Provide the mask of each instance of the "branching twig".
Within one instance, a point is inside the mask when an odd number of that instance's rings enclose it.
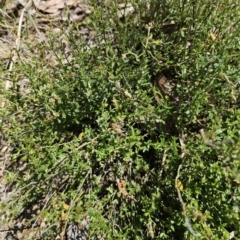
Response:
[[[7,201],[19,193],[24,189],[32,185],[37,184],[37,182],[32,182],[30,183],[14,192],[6,198],[0,201],[0,205],[7,202]],[[7,206],[8,208],[10,207],[8,206]]]
[[[210,147],[217,149],[220,149],[218,148],[225,144],[227,145],[231,145],[233,143],[232,140],[228,139],[225,139],[219,142],[217,142],[217,143],[211,140],[206,137],[203,129],[201,129],[200,132],[202,138],[204,142],[204,144]]]
[[[182,197],[180,188],[178,186],[178,180],[180,175],[180,171],[182,166],[181,163],[178,168],[177,175],[175,179],[175,187],[177,191],[179,200],[181,204],[184,217],[185,217],[185,222],[188,229],[192,235],[196,237],[200,236],[200,234],[195,232],[192,227],[189,219],[187,215],[186,206],[184,202]],[[179,138],[180,143],[182,151],[181,158],[183,159],[185,155],[185,150],[184,152],[185,145],[182,138]]]
[[[27,10],[32,4],[32,0],[29,0],[25,7],[23,9],[21,13],[19,21],[17,34],[17,38],[15,42],[16,47],[13,58],[12,57],[11,62],[9,68],[10,72],[13,68],[13,64],[16,62],[17,56],[17,52],[19,51],[20,47],[21,35],[22,25],[24,14]],[[7,90],[9,89],[11,85],[10,81],[7,81],[5,87],[6,91]]]
[[[17,34],[17,38],[15,42],[15,49],[14,54],[11,60],[10,61],[9,67],[9,71],[12,71],[14,63],[15,63],[17,58],[19,49],[20,49],[20,45],[21,35],[22,25],[24,14],[27,10],[32,4],[32,0],[29,0],[25,7],[23,9],[21,13],[19,21]],[[5,83],[5,90],[9,90],[12,85],[12,81],[8,79],[7,79]],[[2,102],[2,107],[5,107],[5,101]]]
[[[205,145],[212,147],[217,147],[217,145],[212,142],[214,141],[212,141],[206,137],[203,128],[202,130],[201,128],[200,133]]]
[[[27,13],[28,11],[28,15],[34,27],[40,38],[42,42],[44,42],[49,46],[50,46],[47,40],[44,36],[39,30],[32,17],[30,13],[29,12],[28,10]]]
[[[182,206],[183,213],[185,218],[185,222],[187,227],[192,235],[196,237],[200,236],[200,234],[195,232],[192,227],[189,219],[187,215],[186,208],[186,206],[182,198],[180,189],[179,189],[178,185],[178,181],[180,174],[180,172],[182,165],[179,165],[177,175],[175,179],[175,185],[178,195],[179,200]]]

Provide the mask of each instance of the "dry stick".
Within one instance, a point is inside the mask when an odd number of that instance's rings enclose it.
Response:
[[[9,71],[12,71],[13,67],[13,65],[16,61],[17,57],[18,54],[17,54],[20,48],[20,44],[21,36],[22,24],[25,11],[26,12],[27,12],[30,19],[40,37],[41,40],[44,41],[45,41],[45,43],[49,45],[47,41],[43,36],[37,27],[34,21],[33,20],[31,15],[28,10],[32,5],[32,0],[29,0],[25,7],[23,9],[21,13],[19,21],[17,34],[17,38],[15,42],[16,47],[14,53],[14,54],[10,62],[9,69]],[[5,90],[9,90],[10,86],[11,88],[12,83],[10,80],[6,80],[5,85]],[[3,108],[5,106],[5,102],[3,102],[2,105]]]
[[[32,4],[32,0],[29,0],[29,1],[25,7],[23,9],[20,16],[18,27],[17,38],[15,43],[16,47],[15,52],[14,50],[14,55],[11,60],[9,67],[9,71],[12,71],[13,67],[13,65],[16,61],[17,57],[17,52],[18,52],[20,47],[21,33],[23,18],[25,12]],[[6,80],[5,85],[5,90],[9,90],[9,89],[11,86],[11,82],[10,80]],[[3,108],[5,106],[5,102],[3,102],[2,105]]]
[[[179,200],[182,206],[183,213],[185,218],[185,222],[187,227],[190,232],[194,237],[198,237],[201,236],[200,234],[195,232],[192,227],[189,219],[187,215],[186,206],[184,202],[182,197],[181,192],[178,186],[178,180],[180,175],[180,171],[182,166],[181,163],[178,168],[177,175],[175,179],[175,187],[177,191]],[[182,139],[180,137],[180,142],[181,148],[183,151],[181,155],[182,160],[184,156],[185,156],[184,147],[185,146]]]
[[[30,13],[29,12],[28,10],[28,15],[34,27],[40,38],[42,42],[44,42],[49,46],[50,46],[48,42],[44,36],[39,30],[32,17]]]
[[[22,24],[24,13],[31,5],[32,4],[32,0],[29,0],[29,1],[22,11],[20,16],[18,28],[17,37],[15,44],[16,44],[16,48],[14,52],[14,55],[10,61],[9,70],[10,71],[12,71],[13,67],[13,65],[16,61],[17,57],[17,53],[20,47],[21,31]],[[7,79],[5,83],[5,90],[8,91],[12,84],[12,81],[8,79]],[[6,160],[5,158],[4,165],[4,166],[2,170],[2,175],[5,170]],[[2,103],[2,108],[4,108],[6,103],[4,99]],[[4,197],[6,196],[6,188],[5,190]],[[0,119],[0,122],[2,122],[2,119]]]
[[[8,200],[16,195],[24,189],[31,185],[36,184],[38,183],[36,182],[32,182],[27,185],[19,189],[15,192],[14,192],[6,198],[0,201],[0,205],[6,203]]]

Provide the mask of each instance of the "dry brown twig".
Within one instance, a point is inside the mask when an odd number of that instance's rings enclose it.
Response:
[[[15,63],[18,55],[17,53],[18,53],[20,47],[21,37],[21,33],[22,25],[24,14],[27,10],[32,4],[32,0],[29,0],[29,1],[23,9],[21,13],[19,21],[17,34],[17,38],[15,42],[15,48],[16,46],[14,53],[14,54],[11,60],[9,67],[9,71],[12,71],[14,63]],[[5,89],[8,90],[11,86],[11,82],[8,80],[7,80],[5,85]]]
[[[13,56],[10,60],[10,62],[8,70],[11,72],[13,69],[14,64],[15,64],[18,57],[18,53],[20,48],[22,31],[22,27],[24,15],[27,11],[27,13],[34,27],[39,35],[41,40],[46,42],[48,45],[48,43],[39,30],[36,25],[30,13],[29,12],[30,7],[33,5],[33,0],[29,0],[25,6],[22,10],[20,16],[18,25],[17,36],[15,43],[15,49],[13,55]],[[9,79],[7,79],[5,83],[5,90],[9,90],[12,86],[12,81]],[[2,106],[3,108],[5,105],[5,101],[3,101]]]
[[[27,10],[32,4],[32,0],[29,0],[29,1],[23,9],[21,13],[18,25],[17,36],[15,43],[15,50],[13,56],[10,60],[10,62],[8,70],[11,72],[16,61],[18,56],[18,52],[20,48],[21,37],[21,33],[22,25],[24,14]],[[11,80],[7,78],[5,82],[5,90],[7,91],[11,88],[12,84],[12,82]],[[3,99],[2,106],[3,107],[5,107],[5,102]]]

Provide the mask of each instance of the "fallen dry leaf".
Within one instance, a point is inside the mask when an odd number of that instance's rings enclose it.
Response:
[[[169,82],[166,77],[163,73],[159,73],[154,82],[154,86],[160,90],[162,97],[167,98],[165,97],[169,97],[171,96],[171,92],[172,90],[175,86],[175,84]],[[159,94],[156,93],[155,96],[156,101],[159,102],[160,100],[160,98]]]
[[[121,191],[121,194],[125,197],[129,198],[133,200],[135,200],[133,196],[128,193],[126,189],[126,184],[125,180],[121,179],[122,180],[117,179],[116,182],[117,180],[117,186],[120,193]]]
[[[132,95],[128,92],[130,91],[126,90],[124,92],[125,96],[129,97],[127,98],[132,98]]]

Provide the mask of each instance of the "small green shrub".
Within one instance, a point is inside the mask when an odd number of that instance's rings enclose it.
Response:
[[[54,233],[51,226],[56,225],[58,230],[69,221],[80,222],[87,215],[90,219],[89,237],[96,239],[100,234],[106,239],[227,239],[231,236],[235,239],[240,238],[239,226],[239,184],[240,148],[239,125],[240,118],[239,105],[239,38],[238,30],[240,9],[236,1],[174,1],[149,1],[145,2],[131,1],[135,11],[121,18],[118,14],[118,2],[108,0],[100,3],[93,2],[94,10],[89,20],[89,26],[95,33],[96,46],[86,49],[86,43],[80,40],[76,32],[69,36],[73,55],[73,59],[64,65],[64,50],[52,49],[58,57],[58,66],[49,67],[48,61],[37,57],[30,62],[19,62],[11,76],[12,80],[16,83],[23,77],[28,79],[28,93],[23,93],[17,86],[6,93],[7,103],[1,114],[8,124],[2,130],[11,143],[14,150],[11,156],[11,167],[6,178],[18,191],[9,201],[1,205],[1,209],[7,213],[9,219],[15,219],[38,205],[38,214],[29,217],[29,222],[46,223],[41,229],[47,239],[53,239]],[[154,83],[161,72],[173,87],[171,93],[164,94],[154,87]]]

